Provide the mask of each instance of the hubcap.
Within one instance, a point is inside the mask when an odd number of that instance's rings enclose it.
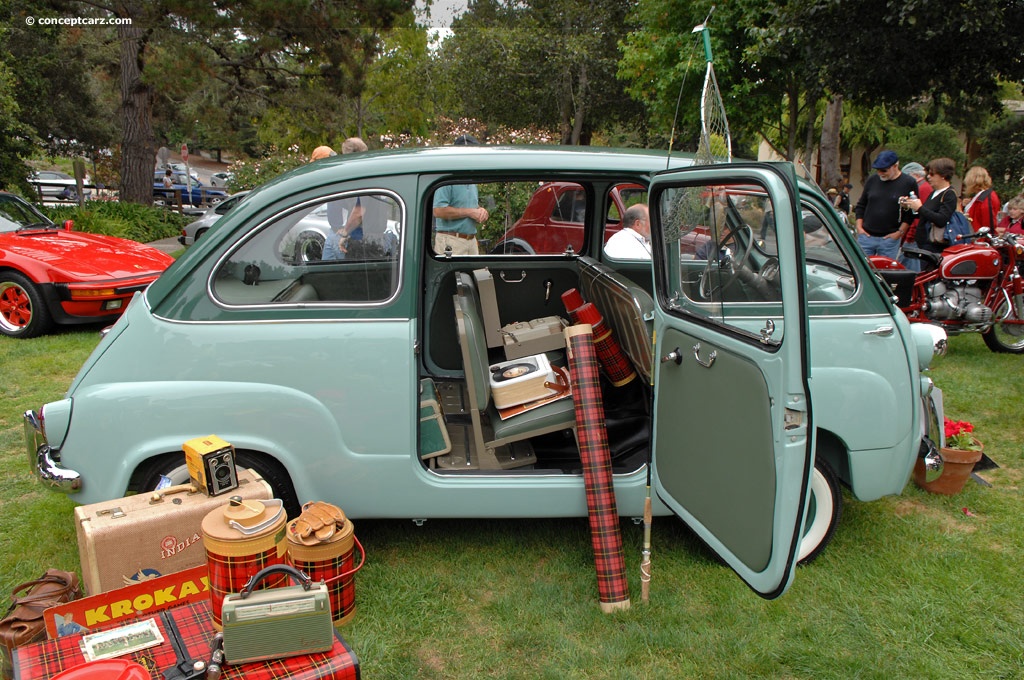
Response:
[[[0,324],[8,331],[18,331],[26,327],[31,322],[32,312],[30,298],[24,289],[12,283],[0,283]]]

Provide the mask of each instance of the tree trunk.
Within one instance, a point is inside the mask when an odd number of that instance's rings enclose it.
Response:
[[[829,102],[824,115],[820,146],[820,159],[821,183],[826,189],[830,187],[839,187],[843,180],[840,164],[840,131],[842,116],[843,97],[839,95],[834,95]]]
[[[117,32],[120,43],[120,75],[122,140],[119,195],[120,201],[151,205],[153,200],[153,182],[155,141],[152,126],[152,90],[142,79],[145,62],[145,50],[148,39],[138,20],[131,25],[118,25]],[[136,13],[129,8],[121,6],[118,16],[131,16]]]
[[[789,87],[788,105],[789,117],[788,126],[786,159],[792,161],[796,161],[796,146],[798,126],[799,108],[799,90],[794,86]]]
[[[589,82],[586,63],[582,63],[580,67],[578,86],[578,93],[575,103],[575,109],[573,117],[572,136],[571,144],[576,145],[580,144],[587,108],[588,92]]]

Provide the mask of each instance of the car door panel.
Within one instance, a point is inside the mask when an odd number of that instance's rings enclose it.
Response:
[[[781,166],[751,165],[686,169],[657,175],[650,189],[657,302],[655,310],[655,411],[652,483],[660,499],[680,517],[758,593],[770,599],[782,594],[791,582],[814,457],[808,382],[809,358],[802,250],[797,238],[802,227],[795,178]],[[760,224],[749,209],[749,195],[759,192],[774,212],[779,251],[770,288],[746,286],[761,274],[751,245]],[[708,234],[715,244],[729,244],[697,252],[697,263],[684,245],[695,233]]]

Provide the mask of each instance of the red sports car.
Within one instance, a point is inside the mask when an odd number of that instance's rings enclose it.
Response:
[[[126,239],[72,231],[72,222],[68,221],[59,227],[23,199],[0,191],[0,334],[18,338],[31,338],[46,332],[54,323],[67,324],[111,321],[123,312],[133,294],[146,288],[174,261],[170,256],[155,248]]]

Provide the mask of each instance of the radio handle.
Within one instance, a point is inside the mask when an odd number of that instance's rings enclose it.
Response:
[[[284,564],[267,566],[252,576],[239,593],[240,598],[244,599],[248,597],[259,582],[268,576],[275,574],[285,574],[291,577],[297,584],[302,586],[304,590],[308,591],[312,586],[313,581],[309,576],[290,565]]]

